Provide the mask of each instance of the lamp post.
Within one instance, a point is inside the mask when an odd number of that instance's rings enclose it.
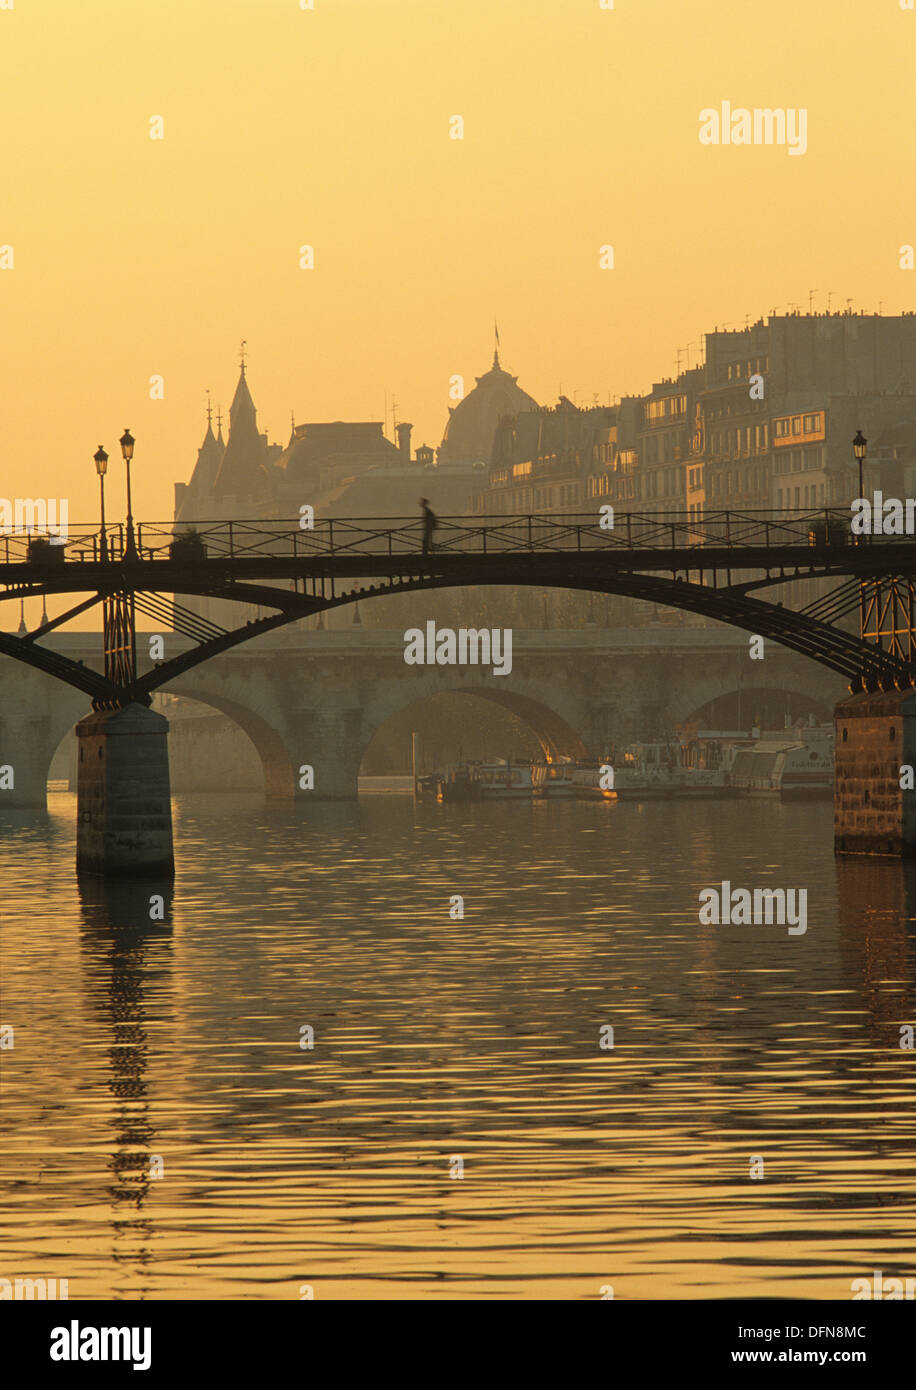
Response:
[[[852,442],[855,456],[857,460],[858,468],[858,497],[863,498],[863,467],[867,451],[867,440],[859,429]]]
[[[861,429],[857,429],[857,433],[852,442],[855,457],[857,461],[858,471],[858,498],[863,498],[864,494],[863,490],[864,486],[863,474],[864,470],[864,462],[867,450],[867,440],[863,435]],[[859,543],[858,536],[855,543]]]
[[[104,562],[108,558],[107,547],[104,490],[104,484],[108,461],[108,455],[101,444],[93,457],[100,483],[101,534],[100,543],[100,557]]]
[[[127,480],[127,525],[126,544],[124,558],[128,560],[138,559],[134,538],[131,498],[130,473],[130,464],[133,457],[135,440],[126,428],[119,442],[126,466]]]

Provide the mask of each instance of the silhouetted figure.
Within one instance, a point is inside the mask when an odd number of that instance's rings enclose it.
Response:
[[[433,533],[437,525],[437,519],[430,507],[427,499],[421,498],[418,503],[422,509],[424,527],[422,553],[425,555],[435,548],[433,542]]]

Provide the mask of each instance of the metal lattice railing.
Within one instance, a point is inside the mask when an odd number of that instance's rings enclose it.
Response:
[[[565,553],[600,550],[782,549],[804,546],[833,552],[855,544],[879,545],[900,539],[881,536],[856,537],[851,534],[848,508],[797,511],[708,511],[700,519],[683,512],[617,512],[611,528],[595,514],[562,516],[533,514],[494,518],[440,517],[434,535],[436,554]],[[190,523],[140,523],[135,530],[138,555],[141,560],[285,557],[302,559],[323,555],[415,555],[422,552],[423,522],[420,518],[318,519],[310,529],[303,529],[296,518],[289,520],[233,520]],[[30,563],[44,567],[61,563],[123,563],[125,551],[125,531],[121,525],[106,528],[104,548],[98,526],[72,526],[66,538],[38,534],[0,536],[0,566]]]

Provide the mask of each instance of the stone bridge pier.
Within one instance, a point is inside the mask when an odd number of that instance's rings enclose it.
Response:
[[[6,784],[0,795],[0,809],[44,809],[47,804],[46,790],[49,767],[57,746],[78,720],[90,712],[89,697],[38,671],[11,660],[3,664],[0,680],[0,767],[12,770],[4,776],[0,774],[0,785]]]

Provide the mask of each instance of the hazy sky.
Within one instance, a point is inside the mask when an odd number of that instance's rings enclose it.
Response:
[[[704,331],[813,301],[897,312],[916,304],[916,273],[898,269],[899,245],[916,241],[913,110],[916,16],[894,0],[617,0],[613,11],[592,0],[318,0],[308,11],[295,0],[13,0],[0,0],[0,113],[3,125],[0,244],[14,247],[14,269],[0,271],[3,495],[69,496],[71,521],[96,517],[97,487],[91,456],[101,441],[113,456],[125,425],[136,435],[135,512],[146,520],[171,517],[174,480],[187,480],[204,429],[205,387],[227,406],[236,380],[239,339],[248,340],[250,382],[262,427],[285,443],[290,419],[383,418],[386,390],[415,425],[414,444],[439,442],[447,412],[449,376],[486,371],[498,316],[504,363],[534,396],[551,404],[560,388],[583,401],[642,390],[674,369],[678,345],[698,344]],[[703,147],[698,138],[700,109],[732,105],[808,109],[807,154],[795,157],[784,147]],[[123,510],[123,468],[115,467],[108,490],[110,516]],[[300,245],[315,246],[315,269],[299,269]],[[599,269],[601,245],[614,245],[615,269]],[[163,375],[164,400],[150,400],[150,377]],[[451,116],[464,117],[464,140],[449,139]],[[164,139],[150,139],[151,117],[163,117]]]

